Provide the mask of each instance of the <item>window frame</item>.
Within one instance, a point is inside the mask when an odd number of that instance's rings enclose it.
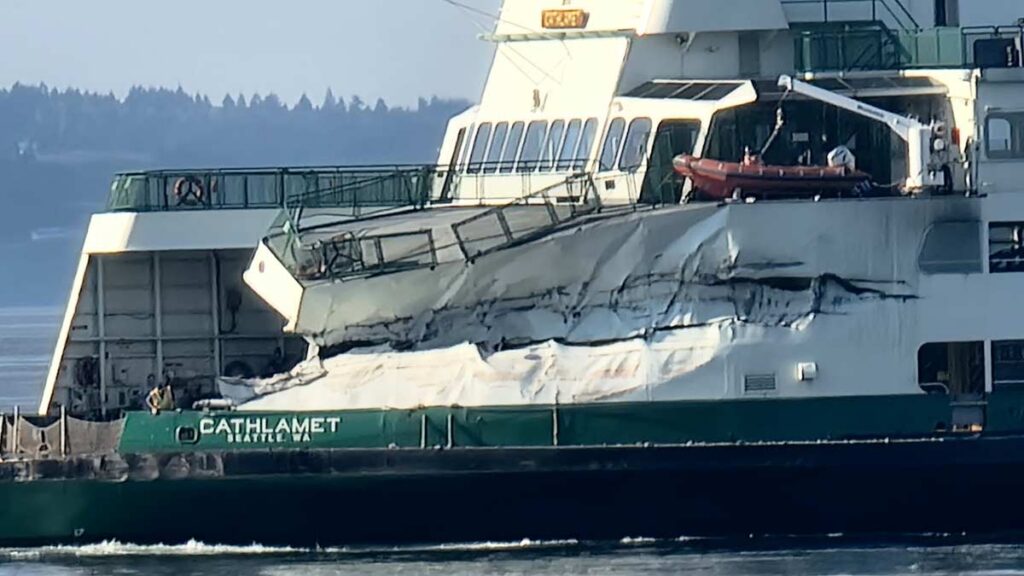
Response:
[[[592,160],[591,156],[594,150],[594,146],[599,143],[597,138],[599,126],[599,120],[595,117],[591,117],[584,122],[572,166],[572,170],[582,171],[586,170],[588,163]]]
[[[650,153],[650,141],[654,126],[653,120],[649,117],[636,117],[630,121],[628,128],[623,136],[622,147],[616,165],[619,171],[630,173],[640,170],[646,163]],[[646,123],[646,133],[638,148],[639,151],[636,158],[630,158],[631,161],[629,165],[625,165],[629,148],[635,135],[634,130]]]
[[[467,129],[467,141],[465,142],[460,154],[458,161],[457,170],[462,171],[467,165],[469,157],[469,152],[475,140],[476,132],[476,123],[471,123]]]
[[[501,161],[504,149],[509,133],[509,121],[501,121],[494,125],[491,136],[491,141],[486,152],[483,168],[481,172],[491,174],[497,172]]]
[[[509,130],[506,136],[506,141],[502,153],[498,171],[504,174],[513,173],[517,164],[520,149],[524,141],[526,123],[523,121],[515,121],[510,125]],[[516,142],[512,143],[512,134],[516,134]],[[510,145],[514,145],[514,149],[510,149]],[[515,132],[518,128],[518,133]]]
[[[992,160],[1024,160],[1024,111],[997,111],[989,113],[986,117],[984,122],[985,132],[985,148],[986,158]],[[992,130],[992,123],[997,120],[1002,120],[1008,123],[1010,131],[1008,143],[1009,147],[1006,151],[993,150],[991,134]]]
[[[481,172],[484,164],[487,152],[489,148],[493,127],[492,122],[482,122],[477,127],[473,145],[467,161],[467,165],[466,172],[470,174],[476,174]]]
[[[566,132],[567,122],[562,119],[557,119],[550,122],[547,129],[543,143],[537,169],[538,172],[549,172],[555,169],[558,157],[561,151],[562,143],[566,136]],[[554,135],[558,141],[551,142]]]
[[[615,171],[617,166],[622,147],[625,137],[627,125],[625,118],[621,117],[615,117],[609,123],[605,133],[597,160],[598,161],[597,172],[602,173]],[[605,157],[611,155],[607,162]],[[617,133],[617,136],[612,136]]]
[[[537,119],[529,122],[524,132],[522,146],[517,160],[515,166],[515,171],[519,173],[529,173],[537,170],[540,162],[549,127],[549,121],[542,119]],[[531,136],[535,136],[538,138],[537,143],[536,152],[528,148],[531,144]],[[528,152],[533,158],[527,158]]]
[[[989,221],[987,233],[987,274],[1005,274],[1024,273],[1024,221]]]
[[[574,163],[576,162],[575,153],[579,146],[583,133],[584,120],[575,118],[566,123],[565,132],[563,136],[563,141],[554,165],[554,171],[565,171],[573,169]],[[575,135],[572,136],[574,123],[575,125]],[[571,137],[576,141],[571,142]]]

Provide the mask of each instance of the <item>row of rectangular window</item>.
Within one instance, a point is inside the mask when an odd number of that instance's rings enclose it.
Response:
[[[459,153],[459,167],[469,173],[495,173],[563,171],[584,169],[594,143],[598,126],[596,117],[585,120],[573,119],[568,121],[556,120],[550,123],[542,120],[532,121],[527,125],[524,121],[491,123],[487,122],[476,127],[472,145],[465,145]],[[471,126],[470,134],[475,130]]]
[[[550,123],[542,120],[532,121],[527,125],[524,121],[492,123],[486,122],[476,127],[472,145],[461,145],[462,150],[457,152],[459,168],[471,174],[486,173],[536,172],[581,170],[585,168],[597,132],[597,118],[589,118],[585,122],[576,118],[569,121],[557,120]],[[646,160],[649,139],[654,125],[650,118],[636,118],[631,121],[627,131],[625,118],[615,118],[609,125],[599,157],[599,171],[605,172],[617,169],[628,172],[637,170]]]

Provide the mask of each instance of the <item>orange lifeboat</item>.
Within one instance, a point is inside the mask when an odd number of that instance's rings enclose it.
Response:
[[[700,196],[707,199],[722,200],[740,196],[766,199],[777,198],[804,198],[818,196],[829,196],[860,195],[859,192],[870,188],[871,175],[845,166],[828,167],[814,166],[774,166],[761,164],[758,160],[743,162],[727,162],[682,155],[675,158],[673,162],[675,171],[681,175],[691,179],[694,188]]]

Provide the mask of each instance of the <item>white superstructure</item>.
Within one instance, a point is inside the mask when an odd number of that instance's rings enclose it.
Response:
[[[118,179],[119,212],[94,217],[40,411],[62,404],[78,411],[115,410],[126,405],[112,390],[145,390],[148,375],[177,378],[208,393],[219,375],[256,375],[292,364],[304,354],[304,339],[336,356],[302,363],[294,376],[221,388],[255,409],[320,409],[746,397],[925,393],[943,386],[966,398],[1014,380],[1024,338],[1012,296],[1024,287],[1024,212],[1018,176],[1024,169],[1024,70],[1021,66],[1021,27],[1005,2],[938,0],[508,0],[489,40],[498,46],[480,104],[451,120],[436,167],[372,171],[300,171],[137,174]],[[878,184],[905,182],[913,174],[913,156],[885,123],[787,92],[778,86],[779,75],[794,75],[820,89],[943,129],[943,172],[912,194],[884,198],[765,201],[722,204],[695,202],[693,185],[674,176],[671,159],[682,153],[737,162],[746,148],[761,149],[777,163],[820,162],[836,146],[847,146]],[[244,280],[278,315],[240,286],[242,267],[258,243]],[[198,202],[182,192],[182,184],[199,186]]]

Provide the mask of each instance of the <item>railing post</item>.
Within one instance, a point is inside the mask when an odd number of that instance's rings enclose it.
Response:
[[[67,416],[65,407],[62,403],[60,407],[60,424],[59,428],[60,438],[60,452],[62,457],[67,457],[67,442],[68,438],[67,433]]]
[[[433,234],[432,229],[428,229],[426,233],[430,252],[432,267],[436,267],[438,265],[438,261],[435,242]]]
[[[287,192],[285,186],[285,171],[281,169],[278,173],[278,195],[279,200],[278,204],[283,205],[287,200]]]
[[[14,419],[12,427],[13,431],[12,446],[12,453],[17,455],[19,451],[20,441],[19,435],[20,435],[20,406],[14,406]]]
[[[454,447],[454,416],[450,411],[447,417],[447,441],[446,446],[449,450]]]
[[[421,449],[426,449],[428,440],[427,435],[428,427],[427,416],[426,412],[421,414],[420,446]]]
[[[552,443],[555,447],[559,446],[559,422],[558,405],[556,401],[552,411],[552,431],[553,429]]]
[[[496,213],[497,218],[501,229],[506,238],[506,242],[512,242],[514,239],[511,230],[504,213],[500,208]]]

